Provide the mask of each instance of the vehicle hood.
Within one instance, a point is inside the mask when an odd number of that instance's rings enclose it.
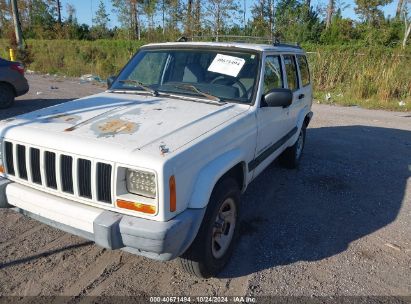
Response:
[[[214,104],[180,99],[131,94],[116,94],[106,92],[54,106],[1,121],[0,126],[0,137],[12,136],[18,129],[20,134],[26,130],[31,134],[35,131],[39,131],[38,136],[56,135],[59,140],[66,138],[78,137],[89,140],[95,140],[122,147],[128,150],[148,150],[153,149],[157,151],[164,149],[169,152],[173,152],[183,146],[222,124],[247,111],[250,106],[230,103],[222,104]]]

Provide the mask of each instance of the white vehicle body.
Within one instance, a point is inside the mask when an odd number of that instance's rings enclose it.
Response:
[[[260,68],[252,104],[235,103],[193,102],[193,98],[158,96],[106,92],[26,114],[0,122],[1,157],[0,190],[0,207],[17,207],[20,212],[59,228],[91,239],[101,246],[113,249],[120,248],[155,259],[168,260],[181,255],[190,245],[197,233],[212,192],[219,179],[234,168],[242,190],[276,158],[286,149],[296,143],[301,129],[305,127],[311,118],[312,84],[302,86],[301,72],[298,72],[299,90],[294,90],[292,104],[287,107],[262,107],[264,69],[267,56],[305,55],[301,49],[292,47],[227,43],[168,43],[148,45],[148,48],[182,47],[187,48],[250,49],[260,54]],[[150,198],[130,193],[125,186],[125,173],[128,168],[153,173],[156,181],[156,198]],[[147,213],[117,207],[118,200],[133,201],[152,207],[153,212]],[[83,186],[79,181],[79,159],[83,160],[81,165],[91,176],[88,182],[89,197],[80,194]],[[176,208],[170,208],[170,179],[173,175],[175,181]],[[284,84],[287,89],[287,76],[281,60]],[[68,184],[62,175],[71,176],[72,190]],[[55,172],[54,180],[49,174]],[[63,187],[68,187],[70,191],[64,191]]]

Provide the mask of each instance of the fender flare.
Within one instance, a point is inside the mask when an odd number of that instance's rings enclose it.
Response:
[[[297,124],[297,128],[300,130],[305,122],[306,118],[308,118],[307,127],[310,122],[313,116],[313,112],[308,109],[308,107],[304,107],[300,112],[298,116]]]
[[[203,167],[200,171],[197,176],[196,182],[194,184],[194,189],[191,195],[189,202],[188,208],[203,208],[207,206],[209,199],[214,188],[219,179],[232,168],[238,164],[244,162],[244,153],[239,149],[235,149],[224,153],[213,160]]]
[[[295,144],[298,139],[299,134],[305,122],[306,118],[308,118],[307,127],[313,116],[313,112],[309,110],[309,109],[307,106],[303,108],[298,114],[297,124],[296,125],[297,131],[290,139],[288,147],[290,147]]]

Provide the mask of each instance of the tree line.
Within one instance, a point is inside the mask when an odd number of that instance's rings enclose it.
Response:
[[[69,3],[63,8],[60,0],[17,0],[17,9],[24,38],[41,39],[76,39],[83,40],[106,39],[130,39],[150,41],[165,41],[174,40],[180,36],[212,37],[216,40],[221,40],[223,35],[265,37],[270,40],[277,39],[284,41],[305,42],[324,44],[347,44],[380,45],[394,47],[398,45],[406,45],[411,29],[411,0],[355,0],[354,8],[359,20],[344,17],[343,12],[347,7],[346,2],[339,0],[330,0],[323,6],[313,6],[311,0],[140,0],[110,0],[113,8],[112,12],[108,11],[104,1],[100,1],[92,19],[92,25],[80,24],[76,17],[76,7]],[[11,0],[0,0],[0,37],[15,40]],[[396,15],[384,17],[383,8],[394,1],[396,2]],[[109,27],[113,14],[119,20],[119,26]],[[64,9],[66,18],[61,18]]]

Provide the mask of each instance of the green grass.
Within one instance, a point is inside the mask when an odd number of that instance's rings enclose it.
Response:
[[[405,51],[397,49],[377,48],[356,48],[324,46],[313,47],[308,45],[306,49],[312,52],[308,56],[313,77],[316,97],[321,103],[333,103],[343,105],[358,105],[366,108],[400,110],[411,110],[411,57],[409,49]],[[327,101],[325,97],[327,93],[331,93],[331,99]],[[400,106],[399,101],[404,101],[406,105]]]
[[[309,52],[308,57],[310,65],[316,98],[322,103],[330,103],[344,105],[358,105],[362,107],[395,110],[411,110],[411,49],[404,50],[380,47],[342,46],[329,46],[305,44],[303,48]],[[37,72],[75,76],[86,74],[98,75],[102,78],[118,73],[125,64],[144,42],[138,41],[114,40],[82,41],[73,40],[28,40],[33,61],[28,68]],[[8,58],[7,44],[5,40],[0,40],[0,56]],[[331,100],[326,101],[324,96],[331,92]],[[400,107],[398,103],[402,100],[406,102],[406,106]]]
[[[31,52],[33,61],[27,68],[42,73],[60,74],[70,76],[79,76],[85,74],[93,74],[105,78],[110,75],[116,74],[144,43],[137,41],[113,40],[83,41],[75,40],[27,40]],[[0,56],[8,58],[5,40],[0,41]]]
[[[402,112],[411,111],[411,100],[410,98],[403,100],[408,102],[406,102],[405,106],[400,106],[399,101],[395,100],[387,101],[382,102],[381,100],[375,98],[365,99],[358,99],[354,97],[347,97],[344,93],[338,92],[334,92],[314,91],[314,103],[345,106],[349,107],[353,106],[357,106],[368,109],[378,109],[385,110],[398,111]],[[329,92],[331,95],[331,99],[327,100],[326,96]]]

